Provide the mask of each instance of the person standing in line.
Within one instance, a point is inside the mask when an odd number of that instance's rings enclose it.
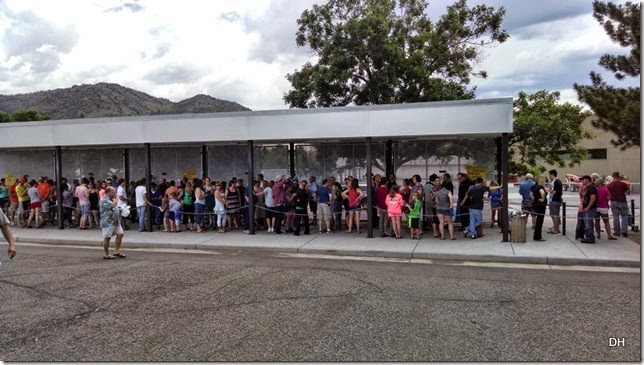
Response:
[[[581,240],[582,243],[593,244],[595,243],[594,228],[594,219],[596,214],[597,200],[597,190],[590,176],[586,175],[582,179],[583,183],[586,187],[582,203],[584,224],[585,224],[584,239]]]
[[[501,227],[501,221],[500,223],[501,216],[500,212],[502,200],[502,189],[498,189],[490,192],[488,196],[490,200],[491,212],[491,218],[492,222],[490,228],[493,228],[496,220],[498,227]],[[500,186],[497,182],[493,180],[490,184],[490,186]]]
[[[440,222],[438,216],[436,205],[437,200],[436,193],[442,188],[440,176],[433,174],[429,177],[432,183],[429,189],[429,196],[431,204],[431,209],[430,218],[432,225],[433,237],[438,239],[439,235],[439,226]]]
[[[472,181],[468,178],[470,177],[465,173],[457,173],[457,179],[459,183],[458,188],[458,202],[462,202],[465,197],[467,192],[472,185]],[[461,227],[457,230],[462,232],[465,228],[469,226],[469,202],[466,201],[466,203],[458,208],[461,225]]]
[[[184,177],[183,187],[180,191],[179,195],[179,199],[182,205],[182,220],[186,227],[187,231],[192,231],[193,229],[195,207],[194,202],[194,191],[193,184]]]
[[[486,186],[482,177],[477,177],[475,185],[471,186],[466,195],[466,197],[460,204],[464,204],[466,199],[469,199],[470,205],[470,225],[463,232],[464,237],[466,237],[469,232],[472,239],[478,238],[477,232],[476,228],[482,223],[482,213],[484,206],[484,193],[490,191],[499,189],[501,186],[490,187]]]
[[[120,252],[121,245],[124,234],[119,218],[120,214],[120,210],[118,207],[119,200],[115,199],[116,193],[115,189],[112,186],[107,187],[105,196],[99,201],[100,215],[100,224],[102,231],[103,240],[102,243],[104,251],[103,259],[125,258],[126,256]],[[112,236],[116,236],[114,255],[109,255],[109,245]]]
[[[45,177],[40,177],[38,183],[37,187],[38,189],[41,202],[42,210],[42,223],[43,227],[47,222],[52,222],[51,215],[50,216],[49,206],[50,198],[52,194],[52,190]]]
[[[536,216],[531,213],[533,208],[533,203],[530,192],[531,192],[531,188],[535,185],[534,177],[531,173],[525,174],[526,180],[520,184],[519,190],[519,194],[522,196],[521,209],[525,214],[531,214],[532,218],[532,228],[534,228],[536,221]],[[527,219],[526,224],[527,226]]]
[[[208,193],[204,189],[202,180],[197,180],[194,182],[195,194],[195,221],[196,225],[197,233],[201,233],[204,231],[203,226],[203,220],[204,214],[206,207],[206,197]]]
[[[282,234],[281,228],[283,217],[283,213],[286,212],[286,208],[284,202],[285,195],[284,190],[284,184],[286,183],[286,179],[285,175],[278,175],[272,187],[273,199],[276,211],[275,216],[275,225],[274,234]],[[289,229],[286,226],[285,229]]]
[[[261,185],[260,190],[254,193],[258,197],[258,201],[262,201],[265,208],[265,221],[268,233],[274,232],[275,220],[275,206],[274,204],[272,188],[273,181],[267,182],[269,181],[264,180]]]
[[[307,190],[307,184],[305,180],[299,182],[299,187],[298,191],[294,194],[295,212],[295,230],[294,235],[299,237],[302,223],[304,224],[304,234],[309,236],[310,232],[310,227],[308,211],[308,200],[309,198]]]
[[[446,180],[441,183],[441,188],[435,193],[436,201],[435,209],[439,220],[439,229],[441,240],[445,240],[445,223],[447,223],[449,236],[451,240],[455,240],[452,214],[451,213],[455,207],[454,204],[454,197],[452,191],[449,189],[450,185]]]
[[[226,233],[227,205],[227,201],[222,183],[218,182],[215,185],[215,205],[214,212],[217,216],[217,224],[219,233]]]
[[[317,225],[317,203],[315,200],[314,196],[318,189],[319,189],[319,185],[316,180],[316,176],[310,176],[309,180],[310,184],[308,185],[309,203],[309,208],[312,214],[313,218],[313,225]]]
[[[454,190],[454,186],[452,181],[451,180],[451,175],[448,173],[444,173],[443,176],[443,180],[441,183],[441,187],[443,182],[447,183],[446,184],[446,188],[453,194]]]
[[[135,189],[135,200],[137,211],[137,217],[139,226],[138,231],[141,232],[145,231],[145,220],[147,207],[153,205],[150,201],[147,196],[146,180],[147,179],[143,178],[137,181],[137,186]]]
[[[0,209],[6,210],[8,206],[9,202],[9,196],[8,187],[5,182],[5,178],[0,178]]]
[[[550,189],[546,189],[551,196],[551,200],[549,203],[549,212],[553,222],[553,227],[546,232],[553,234],[559,234],[561,221],[560,217],[561,213],[560,213],[562,202],[563,186],[561,180],[557,178],[558,173],[556,169],[549,170],[549,175],[551,182]]]
[[[596,239],[601,239],[601,228],[600,224],[603,220],[606,231],[608,240],[617,240],[612,234],[608,215],[609,207],[610,193],[606,187],[603,179],[598,179],[595,184],[597,191],[597,205],[595,218],[595,222],[594,222],[597,235]]]
[[[101,227],[100,226],[99,215],[99,208],[98,204],[100,200],[98,192],[96,188],[95,182],[90,181],[88,185],[89,196],[88,197],[90,203],[89,220],[89,228],[92,228],[94,223],[97,228]]]
[[[75,193],[79,200],[78,199],[81,214],[79,228],[82,230],[87,229],[87,225],[89,224],[89,214],[90,206],[89,195],[89,191],[88,187],[89,181],[87,178],[82,178],[80,185],[75,188]]]
[[[402,217],[402,208],[405,203],[403,199],[401,194],[398,193],[398,185],[392,185],[392,186],[386,200],[388,217],[390,217],[392,226],[396,239],[402,239],[401,219]]]
[[[611,174],[613,179],[606,187],[610,194],[610,207],[613,217],[613,231],[616,236],[620,234],[624,237],[628,237],[628,205],[626,195],[630,194],[629,186],[625,183],[622,180],[619,172],[616,171]]]
[[[326,233],[331,235],[331,206],[333,198],[333,193],[329,186],[330,184],[328,179],[324,179],[322,182],[322,186],[318,189],[314,195],[317,205],[317,215],[319,219],[319,233],[327,232]]]
[[[9,208],[8,212],[11,225],[16,225],[15,216],[18,210],[19,201],[18,196],[16,190],[17,185],[20,183],[16,179],[13,184],[10,185],[8,189],[9,203]]]
[[[266,222],[266,212],[265,197],[263,193],[264,189],[262,185],[267,182],[263,180],[261,181],[257,180],[259,181],[254,181],[252,192],[256,198],[257,204],[256,204],[253,212],[254,218],[254,222],[256,231],[261,230]]]
[[[386,237],[394,235],[387,232],[387,226],[390,225],[390,220],[388,216],[387,209],[387,197],[389,193],[389,189],[387,187],[388,180],[382,179],[377,187],[375,197],[376,195],[377,204],[379,219],[379,229],[380,237]]]
[[[117,208],[124,209],[127,205],[128,199],[126,189],[126,180],[122,178],[117,181],[118,186],[116,189],[116,194]],[[127,230],[129,229],[127,222],[127,218],[120,216],[121,224],[122,229]]]
[[[355,178],[350,181],[350,186],[342,194],[344,198],[348,199],[349,203],[348,211],[347,234],[352,232],[353,223],[355,222],[356,230],[357,233],[360,234],[360,215],[361,207],[360,202],[364,194],[359,187],[359,182],[357,178]]]
[[[7,250],[9,258],[12,259],[16,256],[17,251],[15,241],[10,227],[11,223],[5,214],[2,208],[0,208],[0,229],[4,237],[8,244],[8,250]]]
[[[410,201],[408,205],[410,212],[408,215],[409,219],[410,237],[412,239],[420,239],[420,218],[422,206],[422,191],[418,190],[411,194]]]
[[[41,228],[40,223],[40,219],[41,207],[42,207],[36,180],[30,180],[30,187],[27,191],[30,199],[30,211],[29,216],[27,222],[27,228],[31,228],[31,221],[35,216],[35,228]]]
[[[151,188],[150,199],[151,207],[151,212],[155,226],[157,230],[161,229],[162,218],[162,214],[160,209],[162,202],[162,196],[161,192],[158,188],[158,186],[155,182],[151,182],[150,186]]]
[[[536,222],[533,235],[533,240],[538,241],[545,241],[542,236],[542,229],[546,211],[547,201],[547,193],[544,186],[545,184],[545,179],[543,176],[539,176],[536,183],[532,186],[531,191],[531,198],[533,202],[533,211],[536,216]]]
[[[18,197],[19,202],[18,207],[16,223],[19,227],[23,228],[27,227],[27,218],[26,214],[29,212],[30,200],[27,192],[29,187],[27,181],[25,177],[21,177],[17,186],[16,187],[16,193]]]

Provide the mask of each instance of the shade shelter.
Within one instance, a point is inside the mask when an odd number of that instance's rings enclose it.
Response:
[[[393,171],[392,145],[397,141],[412,142],[450,139],[454,140],[483,139],[496,141],[496,171],[501,176],[508,176],[508,137],[513,128],[512,98],[474,100],[326,108],[197,114],[82,119],[0,124],[0,163],[5,164],[2,152],[19,154],[23,151],[53,151],[55,180],[60,181],[63,168],[63,149],[104,150],[110,149],[122,152],[125,178],[129,180],[131,156],[128,150],[142,147],[142,152],[136,159],[142,166],[149,185],[152,173],[152,147],[200,148],[202,177],[209,171],[209,146],[246,146],[249,181],[255,176],[256,146],[279,143],[288,144],[289,173],[294,174],[296,145],[310,143],[326,144],[344,142],[365,144],[365,176],[372,176],[374,142],[384,144],[385,173]],[[371,202],[372,196],[368,193],[368,236],[372,237]],[[503,179],[503,212],[507,212],[507,179]],[[507,223],[503,218],[503,239],[507,242]],[[367,177],[367,191],[371,191],[371,179]],[[253,205],[251,200],[249,216],[253,217]]]

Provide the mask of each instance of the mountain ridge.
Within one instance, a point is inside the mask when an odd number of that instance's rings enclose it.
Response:
[[[54,120],[108,117],[155,115],[247,111],[252,110],[235,102],[219,99],[208,95],[200,94],[177,102],[173,102],[165,98],[155,97],[143,92],[113,83],[78,84],[68,88],[64,88],[28,93],[8,95],[0,95],[0,110],[12,114],[20,110],[33,110]]]

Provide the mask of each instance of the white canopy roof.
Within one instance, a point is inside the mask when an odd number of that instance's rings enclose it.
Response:
[[[139,145],[150,143],[154,145],[177,144],[236,143],[252,140],[259,143],[282,142],[297,142],[323,140],[354,140],[369,137],[376,139],[430,139],[462,137],[494,137],[513,132],[513,118],[512,97],[506,98],[403,104],[338,107],[330,108],[173,115],[80,119],[0,124],[0,149],[64,147],[79,146]]]

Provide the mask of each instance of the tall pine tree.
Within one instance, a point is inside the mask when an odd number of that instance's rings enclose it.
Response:
[[[640,86],[621,88],[608,85],[598,73],[591,71],[590,76],[593,85],[582,85],[574,84],[579,100],[588,104],[598,119],[592,122],[595,127],[614,133],[617,138],[611,141],[614,145],[624,149],[640,145]],[[640,77],[640,23],[640,4],[630,2],[620,5],[593,1],[594,16],[612,40],[622,46],[630,48],[630,53],[626,55],[613,55],[605,54],[600,58],[599,65],[613,73],[616,79],[623,80],[628,77]]]

